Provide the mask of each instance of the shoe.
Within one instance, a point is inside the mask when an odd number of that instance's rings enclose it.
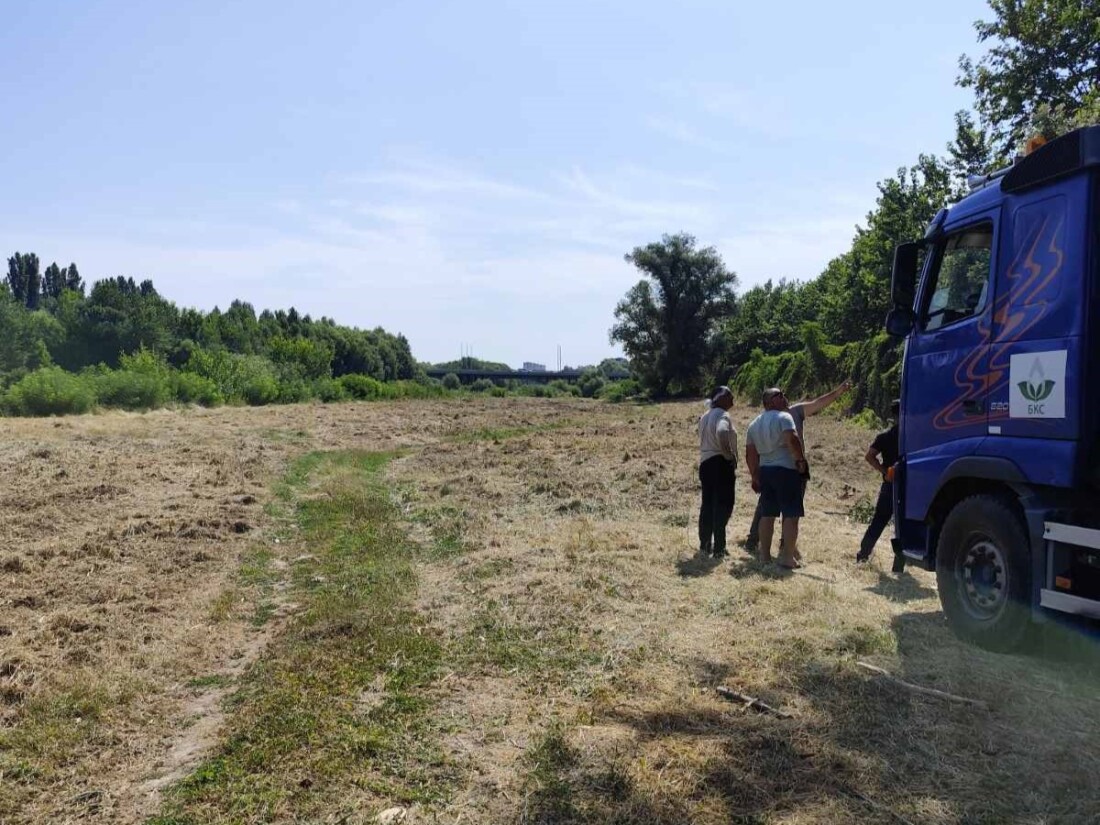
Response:
[[[750,537],[741,543],[742,548],[751,555],[755,555],[758,551],[759,542],[757,538]]]
[[[894,559],[891,572],[896,573],[904,572],[905,566],[905,556],[901,553],[896,553]]]
[[[712,558],[717,559],[723,559],[728,557],[728,552],[724,549],[720,550],[717,550],[712,553]]]
[[[869,562],[870,555],[868,554],[866,555],[861,552],[856,554],[855,561],[857,564],[861,564]]]
[[[707,557],[711,555],[711,545],[707,544],[705,545],[701,545],[698,551],[698,555],[701,557]]]

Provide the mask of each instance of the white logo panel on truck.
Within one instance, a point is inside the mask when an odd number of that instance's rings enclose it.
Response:
[[[1065,380],[1067,356],[1067,350],[1015,354],[1011,356],[1009,389],[1010,397],[1010,418],[1065,418]]]

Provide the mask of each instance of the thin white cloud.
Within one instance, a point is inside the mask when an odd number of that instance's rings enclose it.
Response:
[[[684,122],[663,117],[650,116],[646,121],[646,125],[652,130],[667,137],[691,147],[717,153],[729,153],[729,148],[728,144],[700,133],[695,129]]]

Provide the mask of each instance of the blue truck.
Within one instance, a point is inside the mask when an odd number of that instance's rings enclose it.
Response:
[[[1100,619],[1100,125],[1076,130],[1043,145],[994,174],[970,178],[970,194],[934,217],[921,240],[901,244],[895,250],[887,331],[904,339],[899,427],[901,457],[894,472],[895,553],[936,572],[941,605],[956,636],[989,649],[1007,651],[1022,645],[1034,626],[1061,614]]]

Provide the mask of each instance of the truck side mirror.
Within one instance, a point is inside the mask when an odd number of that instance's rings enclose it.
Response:
[[[920,254],[924,244],[920,242],[910,242],[898,245],[895,250],[892,273],[891,286],[892,303],[895,307],[904,308],[911,310],[914,304]]]
[[[889,311],[886,318],[886,330],[891,335],[901,337],[905,337],[909,335],[912,330],[915,323],[915,315],[912,309],[898,306]]]

